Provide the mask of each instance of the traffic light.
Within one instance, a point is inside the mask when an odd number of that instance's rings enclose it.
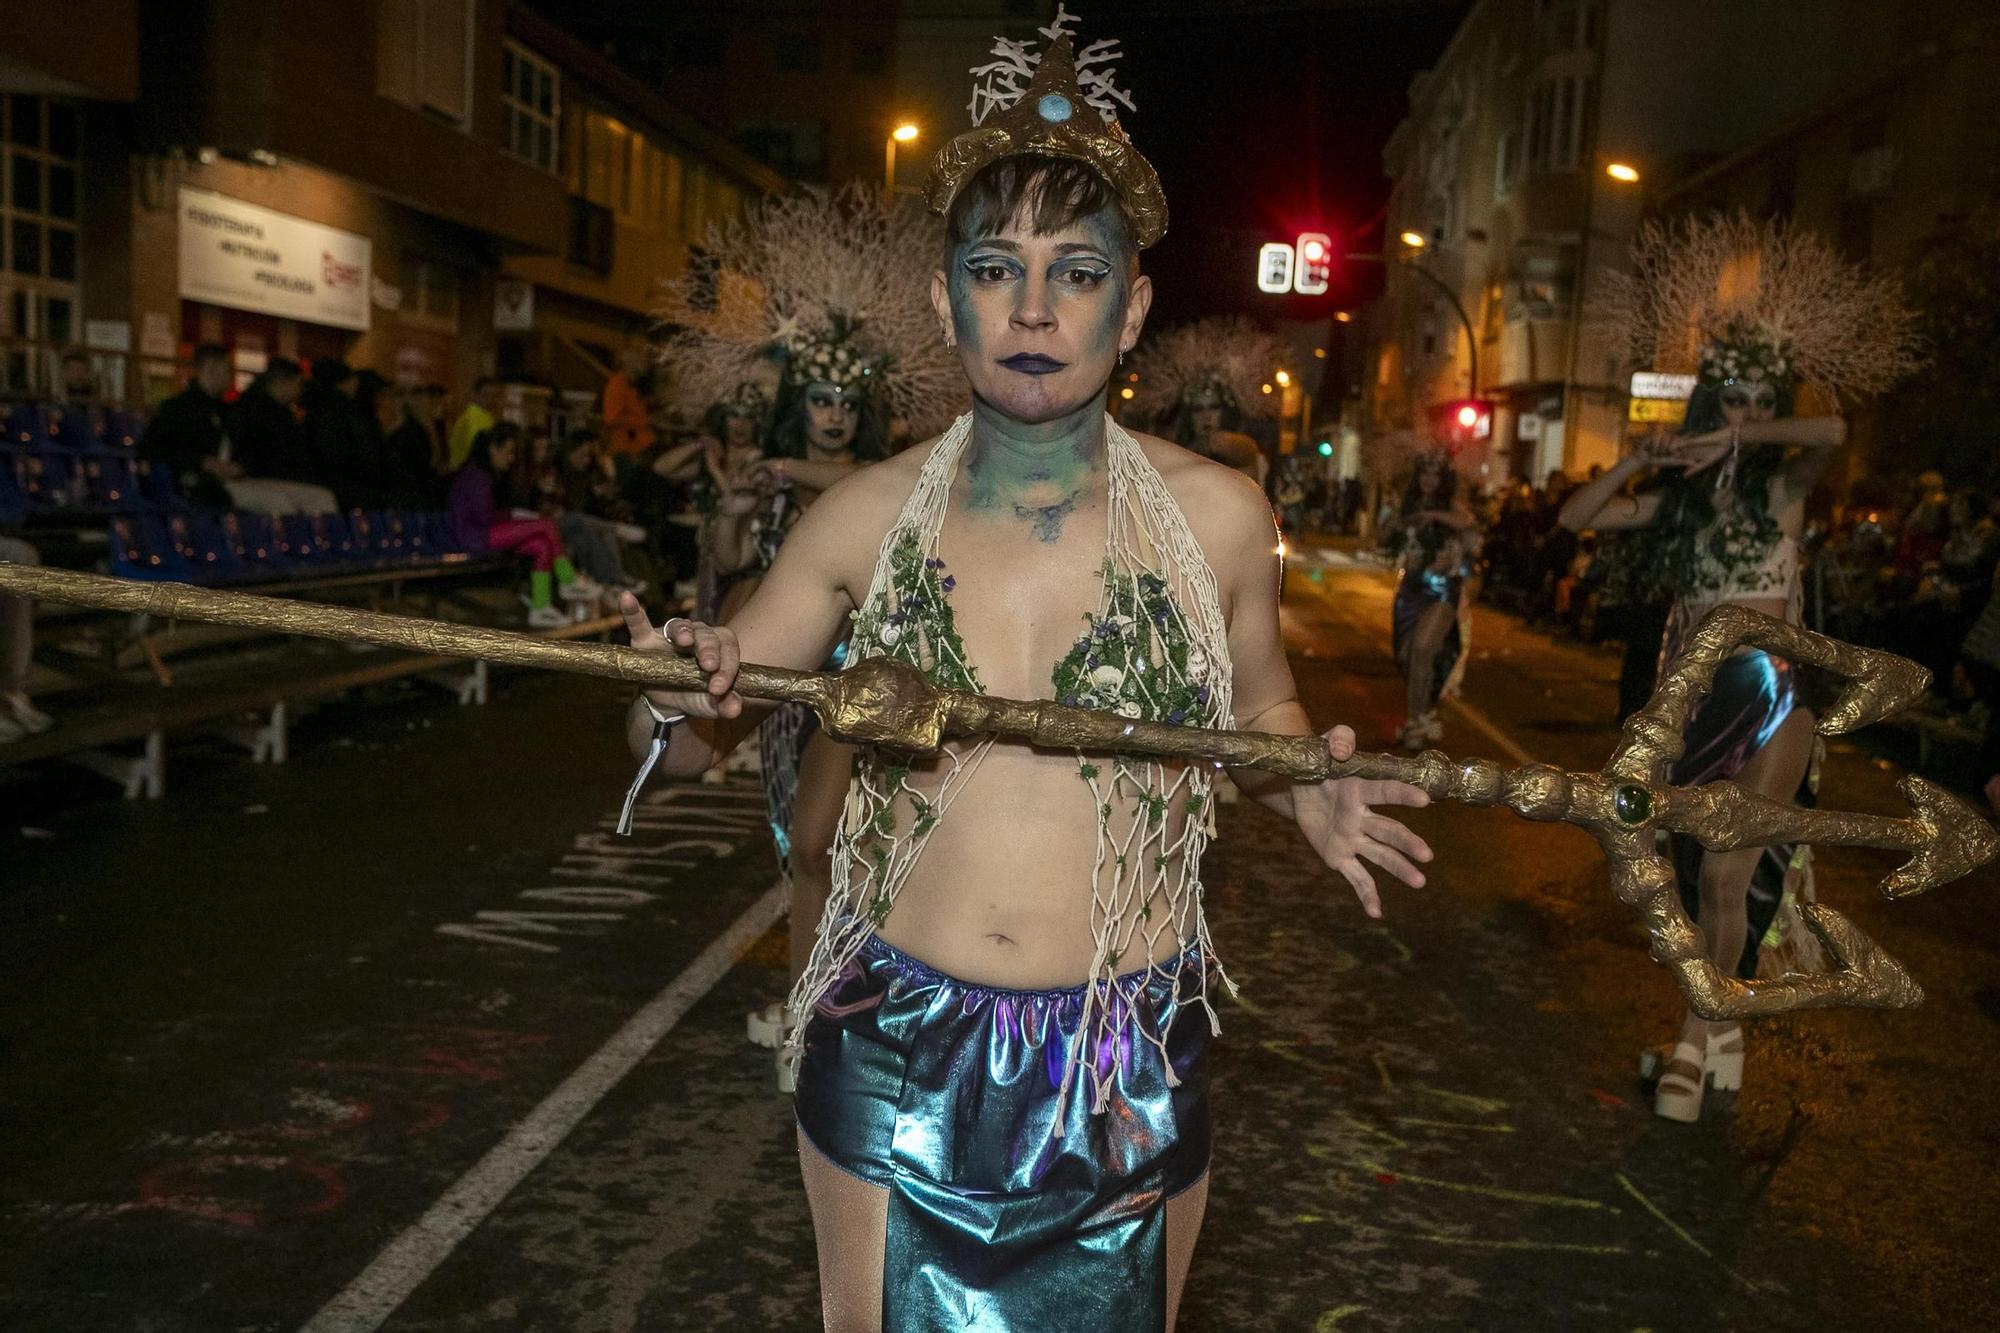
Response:
[[[1293,290],[1302,295],[1316,295],[1324,293],[1329,289],[1333,255],[1332,238],[1326,233],[1309,232],[1298,235],[1294,249]]]
[[[1265,243],[1260,249],[1258,264],[1258,287],[1263,292],[1279,294],[1289,292],[1292,286],[1294,267],[1294,248],[1278,242]]]
[[[1492,400],[1469,398],[1445,403],[1433,410],[1437,437],[1453,450],[1488,439],[1491,435],[1494,405]]]
[[[1319,456],[1323,458],[1332,458],[1334,451],[1333,446],[1329,440],[1322,440],[1317,443],[1316,449]]]

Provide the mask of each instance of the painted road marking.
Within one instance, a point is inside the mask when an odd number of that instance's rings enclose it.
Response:
[[[789,897],[782,881],[769,888],[683,971],[533,1110],[411,1226],[401,1233],[351,1282],[302,1326],[302,1333],[371,1333],[382,1325],[423,1282],[564,1139],[730,969],[742,953],[784,914]]]

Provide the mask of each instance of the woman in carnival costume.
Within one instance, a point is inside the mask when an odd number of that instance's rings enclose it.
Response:
[[[1391,544],[1398,558],[1399,578],[1392,606],[1392,648],[1406,681],[1406,719],[1398,734],[1398,744],[1415,752],[1443,736],[1438,702],[1455,684],[1469,637],[1463,615],[1477,542],[1477,525],[1457,496],[1458,476],[1447,451],[1429,448],[1415,458]]]
[[[1710,608],[1729,602],[1799,623],[1801,592],[1799,545],[1807,498],[1846,438],[1839,416],[1793,417],[1794,396],[1805,383],[1831,398],[1880,391],[1915,366],[1913,320],[1886,277],[1869,277],[1814,236],[1737,215],[1645,226],[1633,248],[1634,272],[1618,277],[1609,317],[1627,332],[1632,360],[1671,371],[1698,345],[1697,378],[1680,436],[1629,455],[1569,499],[1560,520],[1575,530],[1657,527],[1665,578],[1676,596],[1660,657],[1670,660],[1682,639]],[[1690,721],[1670,780],[1679,787],[1726,779],[1771,799],[1813,804],[1817,770],[1816,724],[1791,663],[1748,647],[1724,663]],[[1675,837],[1674,854],[1683,906],[1702,928],[1711,962],[1746,979],[1787,966],[1814,966],[1817,950],[1796,916],[1797,903],[1812,897],[1809,848],[1780,845],[1707,853],[1690,839]],[[1709,1023],[1689,1010],[1656,1086],[1655,1113],[1683,1123],[1699,1119],[1705,1087],[1739,1088],[1745,1055],[1740,1023]],[[1659,469],[1665,484],[1647,494],[1619,495],[1630,476]]]
[[[677,328],[666,344],[684,397],[712,401],[723,433],[712,466],[728,465],[704,545],[720,591],[710,618],[727,623],[754,596],[794,525],[820,495],[860,465],[885,458],[891,416],[935,430],[962,400],[955,364],[933,332],[926,291],[927,269],[939,246],[936,225],[918,209],[897,206],[873,191],[853,186],[837,193],[811,192],[766,201],[708,239],[714,267],[670,285],[662,317]],[[782,869],[792,884],[792,976],[795,981],[808,959],[830,869],[824,850],[830,846],[851,767],[851,752],[820,735],[810,709],[790,704],[764,720],[758,742],[770,824]],[[750,1039],[777,1048],[787,1021],[782,1002],[774,1001],[748,1018]],[[759,459],[746,460],[740,444],[772,381],[777,389]],[[781,1061],[780,1084],[788,1088],[791,1064]]]
[[[1235,468],[1263,485],[1269,465],[1261,447],[1241,429],[1246,418],[1273,418],[1279,398],[1262,390],[1286,355],[1282,341],[1244,317],[1235,316],[1206,319],[1183,325],[1148,340],[1132,360],[1138,386],[1133,405],[1141,419],[1159,422],[1165,434],[1182,447]]]
[[[1201,907],[1199,860],[1211,833],[1208,766],[1058,752],[982,737],[927,758],[861,749],[834,851],[833,886],[809,968],[794,993],[801,1161],[817,1235],[826,1321],[830,1328],[1157,1329],[1171,1325],[1207,1195],[1209,987],[1222,981]],[[635,645],[693,655],[711,675],[707,692],[644,692],[629,719],[632,747],[684,777],[711,765],[761,712],[730,691],[738,659],[813,668],[850,632],[854,657],[895,657],[942,685],[1065,702],[1178,724],[1308,734],[1278,634],[1272,515],[1254,483],[1164,441],[1129,435],[1105,414],[1108,378],[1139,335],[1152,293],[1136,257],[1165,231],[1159,181],[1115,120],[1114,43],[1074,48],[1060,8],[1043,51],[1004,39],[978,74],[973,128],[935,158],[928,198],[948,220],[943,266],[930,276],[936,335],[955,347],[975,405],[940,437],[839,481],[797,524],[767,579],[731,627],[648,622],[636,600],[622,603]],[[1373,805],[1425,803],[1414,787],[1356,780],[1301,786],[1246,772],[1238,784],[1296,823],[1374,915],[1380,908],[1369,862],[1414,885],[1430,849]],[[1353,751],[1350,730],[1328,734],[1335,755]]]

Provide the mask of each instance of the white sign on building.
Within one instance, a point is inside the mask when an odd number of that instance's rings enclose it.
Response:
[[[363,332],[370,327],[371,241],[363,237],[204,190],[182,187],[179,192],[179,292],[183,298]]]
[[[1646,371],[1639,371],[1632,375],[1629,390],[1631,397],[1639,399],[1654,399],[1684,401],[1693,391],[1697,382],[1696,376],[1689,374],[1670,374]]]

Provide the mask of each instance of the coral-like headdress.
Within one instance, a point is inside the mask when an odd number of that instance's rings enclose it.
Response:
[[[1117,192],[1133,220],[1136,244],[1142,249],[1157,243],[1167,230],[1167,206],[1156,172],[1132,144],[1117,118],[1117,106],[1134,109],[1131,97],[1114,83],[1113,63],[1122,56],[1115,39],[1097,39],[1076,53],[1071,30],[1078,20],[1059,3],[1055,19],[1039,32],[1051,43],[1043,54],[1032,51],[1028,42],[996,37],[992,61],[971,71],[977,80],[969,108],[975,128],[952,139],[934,157],[927,193],[930,211],[943,216],[966,183],[987,165],[1010,156],[1039,155],[1075,159],[1096,168]]]
[[[961,408],[966,386],[958,362],[941,343],[927,288],[943,243],[937,225],[914,206],[894,206],[877,191],[856,185],[831,193],[818,190],[768,198],[750,207],[742,218],[709,230],[706,259],[666,286],[657,316],[669,329],[662,355],[675,377],[677,397],[693,413],[747,391],[771,395],[781,376],[795,384],[823,381],[849,393],[876,395],[920,437],[944,426]]]
[[[1139,377],[1132,406],[1143,417],[1155,421],[1181,404],[1211,392],[1249,417],[1275,416],[1280,397],[1261,391],[1284,361],[1286,350],[1281,339],[1242,316],[1211,318],[1181,325],[1146,340],[1130,364]]]
[[[1606,274],[1609,293],[1601,316],[1613,322],[1630,362],[1663,371],[1696,372],[1704,383],[1769,381],[1786,388],[1804,382],[1836,395],[1867,395],[1888,387],[1919,364],[1915,319],[1890,276],[1869,274],[1811,233],[1775,222],[1763,225],[1741,213],[1645,224],[1632,244],[1633,272]]]

